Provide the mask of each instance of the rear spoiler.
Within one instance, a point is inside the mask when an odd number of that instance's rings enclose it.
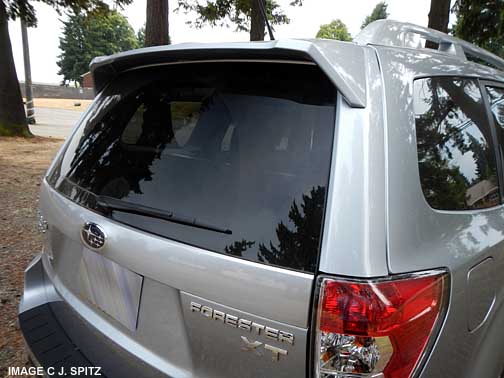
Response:
[[[330,79],[350,106],[363,109],[366,105],[365,47],[350,43],[335,41],[314,39],[316,40],[282,40],[263,42],[229,43],[209,44],[191,43],[144,48],[125,52],[109,56],[94,58],[90,65],[90,70],[92,74],[96,93],[100,92],[116,77],[123,72],[141,67],[169,64],[210,61],[274,61],[297,62],[318,65]]]

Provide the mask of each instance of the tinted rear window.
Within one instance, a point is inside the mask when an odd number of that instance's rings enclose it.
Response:
[[[247,63],[212,63],[138,70],[123,75],[108,88],[90,111],[49,178],[50,183],[62,194],[95,211],[102,211],[97,203],[97,195],[104,195],[132,203],[166,211],[232,231],[230,235],[117,211],[107,215],[116,220],[148,232],[217,252],[265,263],[303,271],[315,271],[319,249],[329,172],[335,117],[336,90],[316,66],[285,64]]]

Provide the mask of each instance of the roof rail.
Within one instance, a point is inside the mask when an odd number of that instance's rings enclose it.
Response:
[[[473,44],[439,31],[409,23],[405,23],[391,20],[378,20],[370,24],[365,28],[354,38],[354,42],[363,45],[369,44],[413,48],[422,48],[421,41],[425,40],[437,43],[439,47],[438,50],[445,53],[456,56],[463,60],[468,60],[468,57],[481,61],[498,69],[504,71],[504,59],[501,58]]]

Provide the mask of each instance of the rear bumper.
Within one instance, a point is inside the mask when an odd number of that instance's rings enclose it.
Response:
[[[19,315],[19,321],[22,332],[31,355],[36,363],[46,369],[48,375],[58,374],[63,370],[70,373],[72,368],[89,368],[94,366],[83,354],[67,335],[56,319],[50,304],[44,304],[24,312]],[[85,375],[83,372],[82,376],[93,376],[93,373]]]
[[[111,378],[120,377],[168,377],[158,370],[147,364],[116,344],[98,331],[90,324],[79,316],[58,294],[44,271],[41,256],[37,256],[25,272],[25,287],[19,309],[19,324],[28,348],[29,353],[37,364],[45,368],[48,376],[98,376]]]

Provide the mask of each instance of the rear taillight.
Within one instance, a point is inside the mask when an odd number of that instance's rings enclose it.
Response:
[[[439,271],[397,277],[396,279],[365,281],[325,278],[321,278],[315,340],[315,350],[316,376],[321,378],[372,377],[395,378],[408,378],[412,377],[438,325],[446,303],[445,292],[447,281],[447,274]]]

